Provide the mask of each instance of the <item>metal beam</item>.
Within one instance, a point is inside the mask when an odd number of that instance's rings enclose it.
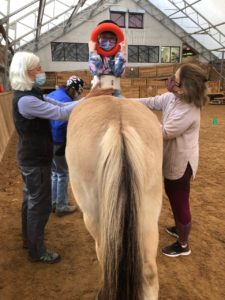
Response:
[[[167,16],[170,18],[174,15],[180,12],[182,12],[183,9],[178,8],[177,11]],[[202,0],[198,0],[194,2],[185,6],[185,8],[187,8],[201,1]]]
[[[4,90],[8,91],[9,89],[9,51],[8,53],[9,45],[8,35],[9,27],[9,19],[7,19],[6,26],[5,30],[2,24],[3,33],[5,36],[5,43],[6,41],[5,50],[5,58],[4,71],[4,75],[3,80]],[[9,14],[10,10],[10,0],[8,0],[7,7],[7,15]]]
[[[187,34],[184,30],[165,14],[150,2],[146,0],[134,0],[134,2],[143,9],[156,20],[163,25],[166,29],[171,31],[174,34],[183,42],[187,44],[191,47],[196,50],[196,52],[206,59],[208,61],[213,61],[217,59],[218,59],[212,52],[207,49],[196,40],[192,37]]]
[[[33,29],[28,32],[18,38],[14,39],[11,43],[12,47],[14,45],[28,35],[36,31],[37,30],[37,26],[36,25]],[[43,23],[42,26],[44,26],[48,24],[52,21],[64,15],[72,9],[70,8],[53,17],[49,20]],[[62,24],[58,24],[55,28],[62,27]],[[31,42],[34,43],[35,43],[35,39]],[[51,2],[54,0],[50,1]],[[33,50],[35,50],[34,48]],[[40,40],[40,37],[39,38]]]
[[[74,29],[82,24],[91,18],[97,15],[101,12],[103,11],[109,6],[119,2],[123,0],[105,0],[103,1],[101,0],[96,2],[88,7],[84,9],[75,16],[72,18],[72,22],[70,27],[68,28],[67,32],[68,32]],[[40,36],[38,45],[38,49],[40,49],[46,46],[50,41],[54,41],[65,35],[64,28],[65,25],[63,22],[54,28],[45,33]],[[35,51],[34,42],[35,41],[32,41],[21,47],[21,49],[31,51]],[[104,3],[104,5],[100,5],[99,3]]]
[[[220,70],[220,89],[223,90],[224,90],[224,75],[223,77],[224,69],[224,65],[225,51],[222,51],[221,65]]]
[[[86,0],[79,0],[77,4],[74,8],[74,9],[71,14],[67,21],[65,26],[64,28],[64,32],[66,32],[67,28],[71,26],[72,21],[73,17],[77,14],[78,10],[85,4]]]
[[[46,0],[40,0],[38,12],[37,23],[36,36],[35,41],[36,45],[37,45],[41,30],[42,23],[44,12],[45,7],[46,3]]]
[[[204,33],[208,34],[207,30],[208,31],[211,29],[215,29],[217,27],[225,24],[225,22],[221,22],[223,23],[219,23],[212,26],[209,26],[203,29],[201,29],[197,31],[191,33],[188,35],[199,34],[204,34]]]
[[[35,0],[33,1],[17,10],[10,14],[9,14],[3,18],[1,19],[0,20],[0,25],[1,25],[7,22],[8,19],[13,16],[27,8],[39,1],[40,0]]]
[[[0,25],[0,32],[2,35],[5,41],[8,46],[7,49],[9,49],[13,56],[14,52],[14,51],[12,47],[8,45],[10,45],[10,43],[8,39],[7,33],[4,27],[2,26],[4,25]]]
[[[198,21],[199,17],[205,22],[209,25],[207,26],[210,27],[214,29],[219,35],[219,39],[215,38],[214,35],[209,32],[207,34],[215,41],[221,46],[224,46],[225,39],[225,36],[221,31],[200,13],[192,6],[196,3],[195,2],[190,4],[185,0],[182,0],[183,4],[183,8],[181,8],[176,4],[174,0],[167,0],[173,5],[180,11],[189,19],[195,24],[199,27],[200,27],[203,32],[205,29],[200,23],[194,19],[190,13],[187,14],[185,11],[188,6],[196,15]],[[222,41],[221,43],[221,37],[223,37],[224,39],[223,43]],[[192,33],[189,34],[192,35]]]

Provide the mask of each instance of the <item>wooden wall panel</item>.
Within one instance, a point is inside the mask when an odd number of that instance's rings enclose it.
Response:
[[[174,74],[174,65],[159,65],[156,67],[157,71],[157,77],[159,78],[163,78],[168,77]]]
[[[220,81],[210,81],[207,83],[208,89],[208,93],[216,93],[220,92]]]
[[[121,91],[122,96],[129,98],[139,98],[140,96],[140,88],[138,87],[133,87],[131,88],[122,88]]]
[[[124,77],[129,78],[138,78],[139,76],[139,68],[137,67],[126,67],[124,75]]]
[[[157,75],[156,71],[156,67],[139,67],[139,77],[142,78],[155,78]]]
[[[46,74],[46,83],[41,87],[44,89],[55,89],[56,85],[56,72],[45,72]]]
[[[1,161],[7,145],[11,137],[14,130],[14,125],[12,115],[12,93],[0,93],[0,125],[1,123],[0,130],[0,161]]]
[[[144,78],[136,78],[131,80],[132,82],[131,86],[134,87],[141,87],[146,86],[146,79]]]
[[[75,70],[77,71],[63,72],[57,72],[56,75],[56,83],[58,86],[62,86],[65,85],[70,76],[71,76],[75,75],[79,77],[84,81],[86,89],[87,87],[88,89],[91,85],[92,76],[91,75],[89,71],[90,70]]]
[[[125,88],[133,86],[132,85],[132,80],[127,78],[123,78],[123,76],[120,81],[121,87],[121,88]]]

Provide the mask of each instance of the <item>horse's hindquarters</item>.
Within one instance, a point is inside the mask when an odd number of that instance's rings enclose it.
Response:
[[[68,129],[66,154],[69,170],[71,185],[77,201],[83,213],[86,226],[96,241],[98,254],[102,266],[104,279],[101,294],[103,299],[118,300],[137,300],[158,299],[158,283],[156,261],[156,255],[158,243],[158,220],[161,207],[162,195],[162,138],[159,123],[154,115],[142,105],[131,101],[121,100],[111,97],[99,97],[84,102],[74,109],[69,122]],[[141,281],[144,275],[144,283]],[[133,276],[128,272],[133,272]],[[123,245],[122,249],[119,245]]]

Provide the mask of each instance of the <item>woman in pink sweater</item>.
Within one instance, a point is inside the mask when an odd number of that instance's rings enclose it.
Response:
[[[207,90],[206,83],[207,79],[203,71],[197,65],[189,64],[185,64],[180,67],[172,77],[168,79],[168,92],[156,97],[133,99],[142,103],[151,109],[162,111],[162,116],[161,125],[164,143],[163,164],[163,168],[165,191],[169,199],[176,225],[166,228],[166,231],[177,238],[176,242],[162,249],[163,254],[172,257],[183,255],[189,255],[191,252],[188,241],[192,222],[189,202],[190,188],[190,179],[195,177],[198,168],[199,152],[199,142],[200,116],[201,108],[207,103]]]

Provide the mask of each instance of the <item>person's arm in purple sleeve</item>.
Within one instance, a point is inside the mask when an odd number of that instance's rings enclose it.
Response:
[[[37,117],[45,119],[56,120],[68,120],[70,114],[73,108],[83,101],[82,99],[77,101],[69,102],[69,104],[64,106],[60,106],[58,100],[56,105],[49,102],[43,101],[33,96],[23,96],[25,97],[21,97],[18,103],[18,107],[20,114],[26,118],[31,119]]]
[[[155,110],[159,110],[159,111],[163,110],[167,103],[168,103],[169,99],[168,97],[173,96],[171,93],[163,93],[165,94],[154,96],[156,97],[142,98],[127,98],[130,100],[138,102],[143,104],[146,106],[150,109]]]
[[[63,106],[57,101],[50,98],[45,97],[45,102],[39,99],[34,96],[25,96],[20,98],[18,102],[18,107],[20,114],[26,118],[31,119],[37,117],[45,119],[56,120],[68,120],[69,116],[73,109],[73,108],[89,98],[95,97],[103,95],[111,95],[114,89],[110,88],[103,89],[99,88],[99,83],[95,85],[85,97],[79,100],[65,103]]]
[[[66,106],[71,104],[71,102],[64,102],[58,101],[54,99],[47,96],[44,96],[44,100],[50,103],[55,105],[59,106],[63,107],[61,106]],[[84,98],[82,98],[78,101],[84,100]]]
[[[47,96],[43,96],[43,97],[45,101],[50,103],[54,105],[60,106],[64,106],[68,104],[69,103],[71,102],[61,102]]]

